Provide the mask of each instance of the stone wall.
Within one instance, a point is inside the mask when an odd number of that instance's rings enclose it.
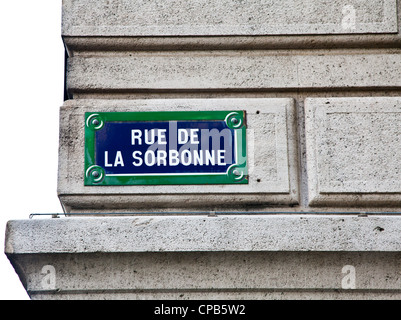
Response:
[[[107,0],[64,0],[62,34],[67,51],[66,84],[68,99],[60,109],[60,138],[58,194],[67,218],[35,221],[9,222],[5,250],[32,298],[245,298],[306,299],[401,298],[400,278],[401,150],[401,77],[401,2],[396,0],[319,0],[221,1],[199,0],[151,1]],[[246,110],[249,183],[245,185],[84,186],[85,129],[84,112]],[[53,265],[56,277],[50,287],[43,286],[42,266]]]

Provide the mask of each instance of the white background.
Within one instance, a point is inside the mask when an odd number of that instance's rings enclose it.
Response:
[[[61,37],[61,0],[0,0],[0,178],[0,240],[1,244],[0,261],[0,299],[20,300],[29,298],[12,266],[4,253],[4,237],[7,220],[28,219],[31,213],[61,213],[62,209],[57,197],[57,179],[59,108],[63,102],[64,68],[64,49]]]

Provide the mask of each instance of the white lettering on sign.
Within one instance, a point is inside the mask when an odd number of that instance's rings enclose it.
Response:
[[[133,159],[135,160],[132,164],[137,167],[141,166],[143,163],[143,161],[141,157],[139,157],[143,154],[139,151],[134,151],[132,155]]]
[[[226,166],[232,164],[233,148],[232,133],[230,129],[225,129],[219,130],[215,128],[211,129],[187,128],[177,128],[176,122],[170,123],[168,139],[169,141],[167,144],[167,129],[160,129],[156,128],[150,129],[131,129],[128,138],[132,146],[139,148],[127,154],[120,150],[108,150],[104,151],[104,167],[108,168],[119,167],[124,167],[126,163],[135,167],[145,166],[150,167],[156,166],[160,167],[184,165],[185,166]]]
[[[192,164],[196,166],[213,165],[224,166],[228,164],[225,161],[225,150],[183,150],[181,153],[176,150],[169,150],[169,152],[162,150],[152,151],[154,150],[147,150],[144,154],[140,151],[137,150],[132,153],[133,162],[131,163],[135,166],[138,167],[144,164],[147,166],[176,166],[180,164],[187,166]]]
[[[107,167],[115,167],[119,166],[124,167],[124,163],[122,153],[121,151],[117,151],[115,156],[114,159],[114,163],[109,163],[109,155],[108,151],[105,151],[105,153],[104,157],[105,161],[104,166]]]
[[[144,130],[144,143],[148,145],[151,145],[156,143],[161,144],[167,144],[166,137],[166,129],[153,129],[149,130],[148,129]],[[142,131],[139,129],[134,129],[132,130],[131,131],[131,144],[134,145],[142,145]]]
[[[189,142],[192,144],[199,144],[198,135],[199,129],[197,128],[195,129],[178,129],[178,143],[181,144],[185,144]]]

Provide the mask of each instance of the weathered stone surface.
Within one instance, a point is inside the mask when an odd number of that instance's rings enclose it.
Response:
[[[309,200],[311,205],[322,205],[329,204],[341,206],[351,206],[360,204],[383,205],[399,205],[401,198],[401,173],[400,169],[401,157],[400,145],[401,129],[401,98],[395,97],[378,97],[374,98],[325,98],[307,99],[305,103],[306,123],[307,161],[308,168]]]
[[[68,63],[67,88],[71,93],[78,92],[99,92],[174,91],[200,91],[247,90],[310,89],[331,89],[392,88],[401,86],[401,59],[399,53],[377,54],[352,54],[330,53],[326,54],[302,53],[290,55],[279,55],[266,51],[251,51],[245,52],[222,51],[218,52],[170,52],[151,55],[143,53],[134,53],[123,56],[114,56],[88,57],[79,56],[70,58]]]
[[[290,99],[186,99],[153,100],[77,100],[67,101],[61,111],[60,127],[61,125],[58,190],[60,200],[68,212],[84,210],[115,212],[127,210],[152,210],[182,208],[214,208],[218,210],[237,207],[243,208],[248,205],[285,204],[293,204],[298,202],[297,161],[294,101]],[[96,112],[109,111],[155,111],[166,110],[170,111],[199,110],[243,110],[247,111],[247,137],[249,172],[249,185],[217,185],[123,186],[84,186],[84,113],[88,111]]]
[[[8,254],[56,253],[139,252],[248,251],[315,251],[356,252],[369,251],[398,252],[401,247],[401,240],[399,236],[401,228],[401,220],[399,216],[374,216],[362,217],[342,215],[248,215],[223,215],[215,217],[201,216],[136,216],[120,217],[116,216],[100,217],[71,217],[64,219],[47,219],[17,220],[8,222],[5,250]]]
[[[8,222],[5,251],[10,260],[17,269],[27,291],[33,299],[211,299],[215,298],[260,299],[270,298],[281,299],[371,299],[400,298],[401,290],[399,271],[401,218],[394,216],[329,216],[281,215],[260,216],[247,215],[243,216],[195,217],[127,217],[17,220]]]
[[[124,291],[120,292],[116,290],[104,291],[100,293],[96,291],[88,293],[70,292],[61,293],[51,292],[31,292],[30,297],[34,300],[75,300],[79,299],[94,300],[99,300],[103,299],[112,300],[114,299],[119,300],[141,300],[145,299],[154,300],[176,300],[183,299],[187,300],[191,299],[198,300],[260,300],[337,300],[400,300],[401,294],[396,290],[342,290],[338,289],[318,290],[314,289],[300,290],[289,289],[285,290],[269,289],[271,290],[250,290],[247,292],[244,290],[212,290],[208,292],[201,290],[164,291],[157,292],[152,290],[148,291],[140,290]]]
[[[228,0],[216,1],[206,0],[144,1],[116,0],[112,1],[100,0],[63,0],[63,36],[176,36],[261,35],[341,34],[388,33],[397,33],[396,0],[337,0],[333,1],[321,0],[282,0],[266,1],[252,0],[240,1]]]
[[[25,286],[32,299],[206,299],[268,299],[399,299],[401,295],[399,272],[400,253],[371,252],[367,253],[311,252],[198,252],[162,253],[128,253],[58,254],[14,255],[9,257],[18,265],[25,278]]]

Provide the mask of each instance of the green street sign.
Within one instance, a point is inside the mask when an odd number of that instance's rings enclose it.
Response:
[[[86,186],[132,185],[229,184],[248,184],[248,178],[246,143],[246,116],[245,111],[164,111],[162,112],[105,112],[85,113],[85,177],[84,182]]]

